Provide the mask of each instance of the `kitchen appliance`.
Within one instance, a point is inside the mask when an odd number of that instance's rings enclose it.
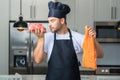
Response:
[[[96,36],[97,39],[102,42],[120,42],[120,31],[117,29],[116,28],[117,22],[95,22],[94,24],[97,35]]]
[[[110,66],[99,66],[97,70],[96,69],[96,74],[103,75],[120,75],[120,66],[113,66],[113,67],[109,65]]]
[[[46,72],[47,70],[47,65],[46,61],[40,64],[36,64],[34,61],[33,56],[33,51],[35,47],[37,42],[37,38],[36,35],[35,35],[31,32],[22,31],[18,31],[17,29],[13,27],[13,25],[15,21],[10,21],[9,24],[10,25],[9,28],[9,74],[13,74],[17,73],[22,74],[41,74]],[[44,26],[45,26],[47,31],[49,31],[48,22],[46,21],[38,21],[34,23],[40,23]],[[33,23],[33,21],[27,21],[28,25],[30,23]]]
[[[120,61],[119,63],[120,59],[120,43],[113,43],[115,42],[111,43],[113,42],[108,43],[107,41],[107,43],[103,42],[102,44],[102,42],[100,43],[103,48],[104,53],[104,57],[99,59],[98,57],[97,62],[98,67],[96,71],[96,74],[100,74],[113,75],[120,75]]]
[[[96,38],[97,36],[97,39],[100,43],[103,49],[104,53],[104,57],[101,59],[97,58],[97,65],[98,67],[96,71],[96,74],[101,74],[102,76],[102,74],[106,75],[104,74],[109,75],[120,75],[120,61],[119,63],[120,57],[120,50],[119,52],[120,46],[120,31],[116,29],[117,22],[95,22],[95,29],[97,34]]]
[[[120,21],[118,21],[115,27],[116,27],[116,29],[120,31]]]

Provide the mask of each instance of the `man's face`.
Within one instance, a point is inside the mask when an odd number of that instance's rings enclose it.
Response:
[[[48,19],[49,25],[51,32],[57,32],[62,28],[61,19],[53,17],[49,17]]]

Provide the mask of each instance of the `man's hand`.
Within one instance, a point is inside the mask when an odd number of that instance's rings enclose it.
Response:
[[[91,27],[87,25],[84,27],[87,28],[88,26],[88,30],[89,34],[88,32],[89,35],[94,37],[95,39],[96,37],[96,31]]]
[[[28,25],[29,30],[30,30],[37,36],[39,37],[37,38],[43,38],[44,37],[44,33],[46,33],[46,29],[42,24],[38,23],[32,23]]]
[[[104,54],[103,49],[102,47],[96,39],[95,40],[95,46],[97,54],[97,58],[103,58]],[[95,39],[96,37],[96,31],[91,27],[87,25],[84,27],[87,28],[88,26],[88,33],[89,35],[94,37]]]

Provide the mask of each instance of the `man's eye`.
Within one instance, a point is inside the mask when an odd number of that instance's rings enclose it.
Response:
[[[52,24],[55,20],[51,20]]]
[[[56,20],[57,19],[52,19],[51,22],[55,22]]]

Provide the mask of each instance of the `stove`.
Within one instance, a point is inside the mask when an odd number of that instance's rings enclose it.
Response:
[[[96,74],[100,74],[113,75],[120,75],[120,66],[99,66],[96,71]]]

